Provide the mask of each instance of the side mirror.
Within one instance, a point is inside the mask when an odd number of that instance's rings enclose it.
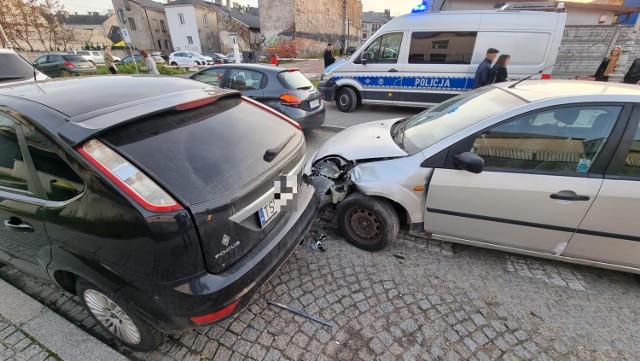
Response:
[[[366,65],[367,63],[367,58],[364,52],[360,60],[360,61],[362,65]]]
[[[36,67],[39,65],[35,62],[33,62],[33,66]]]
[[[465,152],[454,156],[454,161],[457,167],[463,170],[474,173],[478,174],[482,172],[485,164],[484,159],[478,155],[474,153],[469,152]]]

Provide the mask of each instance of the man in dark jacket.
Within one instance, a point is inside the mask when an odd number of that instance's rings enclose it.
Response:
[[[486,58],[481,62],[476,71],[473,86],[473,90],[492,83],[494,79],[495,74],[492,74],[492,63],[495,58],[499,52],[496,48],[489,48],[486,54]]]
[[[326,68],[335,62],[335,59],[332,53],[333,48],[333,44],[331,43],[329,43],[324,53],[324,67]]]

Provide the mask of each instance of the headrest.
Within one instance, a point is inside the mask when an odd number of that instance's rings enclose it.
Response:
[[[554,118],[559,121],[567,125],[572,125],[578,118],[581,111],[577,108],[562,108],[554,110]]]

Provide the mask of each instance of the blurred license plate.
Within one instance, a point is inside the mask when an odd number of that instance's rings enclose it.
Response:
[[[274,217],[276,215],[280,212],[276,209],[275,204],[275,200],[271,200],[271,201],[261,208],[259,209],[258,213],[261,225],[261,227],[263,227],[271,221]]]
[[[316,99],[316,100],[309,101],[311,102],[309,103],[311,108],[314,108],[319,106],[320,105],[320,101]]]

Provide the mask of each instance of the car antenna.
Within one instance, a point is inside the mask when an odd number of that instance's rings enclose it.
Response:
[[[514,88],[519,84],[529,79],[535,75],[540,74],[544,71],[561,63],[572,58],[578,54],[591,48],[600,43],[593,43],[593,44],[586,48],[587,49],[582,49],[573,53],[557,62],[526,77],[507,87],[510,89]]]

